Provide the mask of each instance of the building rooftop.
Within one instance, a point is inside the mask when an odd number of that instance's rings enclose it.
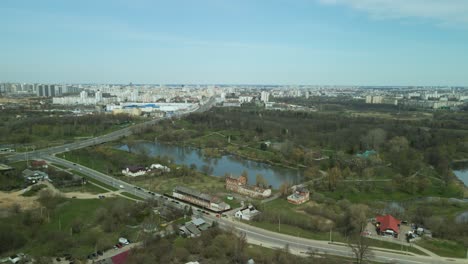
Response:
[[[395,218],[391,215],[386,215],[384,216],[377,216],[376,219],[380,224],[380,230],[384,231],[389,229],[394,231],[394,232],[398,233],[400,221]]]
[[[174,190],[177,192],[181,192],[187,194],[200,198],[204,200],[211,201],[215,199],[210,195],[206,194],[205,194],[199,191],[189,188],[182,186],[176,186]]]
[[[192,223],[197,226],[200,226],[204,224],[205,222],[206,221],[201,218],[196,218],[192,220]]]
[[[200,235],[201,233],[201,231],[191,222],[187,222],[185,225],[186,229],[191,233],[195,235]]]

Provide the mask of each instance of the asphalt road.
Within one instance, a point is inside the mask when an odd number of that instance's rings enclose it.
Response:
[[[16,153],[12,155],[8,155],[7,158],[9,162],[14,162],[24,160],[35,159],[39,159],[46,155],[52,155],[73,150],[87,147],[100,144],[107,142],[113,141],[118,139],[124,137],[131,135],[133,130],[136,129],[143,128],[147,126],[151,126],[156,124],[160,121],[164,119],[179,118],[192,112],[203,112],[209,110],[215,103],[215,98],[211,98],[207,103],[200,106],[196,109],[192,111],[177,113],[174,115],[166,117],[153,119],[145,122],[114,131],[110,133],[93,138],[53,147],[26,152]]]
[[[247,240],[251,243],[271,248],[283,248],[288,245],[292,253],[303,255],[310,251],[345,257],[352,257],[352,253],[348,247],[334,244],[330,244],[326,241],[312,240],[273,232],[245,224],[238,221],[224,218],[218,218],[213,215],[204,216],[210,220],[218,221],[220,227],[227,229],[233,229],[246,234]],[[150,195],[149,190],[135,188],[136,186],[119,180],[107,175],[78,164],[52,156],[44,156],[43,158],[48,161],[80,172],[95,180],[124,190],[144,199],[153,198],[157,198],[163,194]],[[387,263],[421,264],[452,263],[468,263],[466,259],[433,258],[424,256],[414,256],[382,251],[373,251],[372,260]]]
[[[247,240],[251,243],[271,248],[284,248],[287,244],[291,252],[296,254],[303,255],[310,251],[314,251],[339,256],[352,257],[352,253],[348,247],[334,244],[330,244],[326,241],[312,240],[278,233],[251,226],[231,219],[220,218],[210,215],[205,217],[211,220],[217,221],[222,228],[234,230],[245,233]],[[59,165],[78,171],[95,180],[119,189],[123,189],[127,192],[144,199],[153,198],[157,198],[163,195],[153,192],[154,196],[147,190],[141,188],[137,189],[134,185],[121,181],[110,176],[81,165],[55,157],[53,154],[81,148],[117,139],[123,136],[130,135],[133,126],[104,135],[96,138],[73,143],[65,145],[27,153],[16,154],[8,157],[10,161],[24,160],[27,155],[31,158],[40,158]],[[371,260],[387,263],[422,264],[451,263],[468,263],[467,259],[439,258],[433,258],[425,256],[414,256],[374,250]],[[161,119],[156,119],[138,125],[147,125],[156,123]]]

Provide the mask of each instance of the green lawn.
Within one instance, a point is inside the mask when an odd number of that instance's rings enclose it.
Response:
[[[466,258],[466,249],[463,244],[452,241],[443,240],[435,239],[427,239],[423,239],[418,241],[416,244],[431,251],[440,256],[447,257]]]

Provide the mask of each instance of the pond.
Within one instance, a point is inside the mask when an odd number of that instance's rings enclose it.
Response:
[[[464,185],[468,187],[468,168],[464,168],[466,169],[458,169],[453,171],[458,178],[464,183]]]
[[[293,169],[270,165],[245,159],[232,155],[224,155],[220,157],[206,157],[200,149],[163,143],[141,142],[134,147],[134,152],[143,151],[151,156],[166,156],[172,158],[175,163],[189,166],[193,164],[197,167],[197,170],[206,172],[207,170],[212,176],[223,177],[226,173],[235,176],[239,176],[244,170],[247,171],[250,184],[255,184],[256,175],[261,174],[274,189],[278,189],[282,183],[287,182],[294,184],[298,184],[302,182],[303,178],[303,172],[298,169]],[[117,148],[128,151],[128,145],[122,145]]]

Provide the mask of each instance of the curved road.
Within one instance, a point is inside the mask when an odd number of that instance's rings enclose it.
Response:
[[[24,160],[27,154],[31,158],[40,158],[48,161],[77,171],[97,181],[126,191],[144,199],[161,197],[163,195],[149,191],[119,180],[107,175],[84,166],[65,160],[53,156],[54,154],[67,151],[86,147],[117,139],[131,134],[133,127],[151,125],[157,123],[160,119],[156,119],[138,125],[126,128],[95,138],[91,139],[27,153],[16,154],[8,157],[10,161],[15,161]],[[220,218],[210,215],[206,218],[219,222],[220,227],[245,233],[248,242],[271,248],[284,248],[287,244],[291,252],[296,254],[303,255],[311,251],[333,255],[347,257],[353,257],[352,253],[349,247],[335,244],[330,244],[326,241],[312,240],[278,233],[251,226],[231,219]],[[391,263],[418,264],[457,263],[468,263],[467,259],[441,258],[434,258],[426,256],[422,256],[406,255],[388,251],[380,251],[374,250],[371,259],[378,262]]]
[[[328,241],[313,240],[277,233],[248,225],[234,220],[222,218],[218,218],[212,215],[204,217],[219,223],[220,227],[245,233],[248,242],[271,248],[284,248],[287,244],[292,253],[303,255],[311,251],[333,255],[347,257],[353,257],[352,253],[349,247],[335,244],[329,244]],[[78,164],[52,156],[43,156],[42,158],[50,162],[72,169],[76,170],[95,180],[121,189],[125,189],[126,191],[144,199],[161,197],[162,194],[155,193],[148,190],[134,188],[137,186],[116,179],[110,176]],[[468,263],[466,259],[440,258],[434,258],[427,256],[421,256],[407,255],[385,251],[380,251],[374,250],[372,255],[372,260],[387,263],[423,264],[452,263]]]

